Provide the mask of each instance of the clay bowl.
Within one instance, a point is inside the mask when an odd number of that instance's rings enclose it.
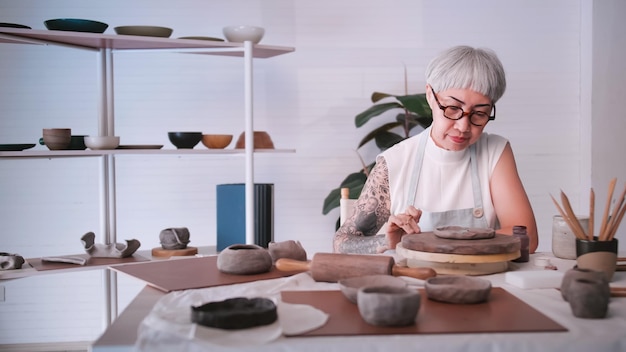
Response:
[[[227,147],[231,142],[233,138],[233,135],[227,134],[204,134],[202,137],[202,144],[210,149],[223,149]]]
[[[363,276],[353,277],[340,280],[338,282],[341,291],[348,300],[353,303],[357,304],[357,297],[359,289],[366,287],[389,287],[406,288],[407,284],[403,279],[389,275],[367,275]]]
[[[44,21],[46,28],[50,30],[71,31],[78,32],[99,33],[103,33],[108,28],[108,24],[102,22],[91,20],[85,19],[63,18],[57,19],[52,19]]]
[[[427,297],[432,300],[442,302],[460,304],[472,304],[484,302],[488,299],[491,291],[491,282],[487,280],[479,278],[459,275],[451,275],[449,276],[442,276],[432,277],[426,280],[424,285]]]
[[[253,141],[254,149],[274,149],[274,145],[272,140],[268,133],[264,131],[254,131],[253,136]],[[242,132],[237,140],[235,148],[237,149],[241,149],[245,148],[245,132]]]
[[[63,150],[68,148],[70,144],[71,140],[71,128],[47,128],[42,130],[44,144],[51,150]]]
[[[256,44],[260,42],[263,37],[265,32],[264,28],[260,27],[245,25],[233,25],[231,26],[227,26],[223,28],[223,33],[226,39],[230,42],[238,42],[251,41]]]
[[[421,302],[421,296],[418,290],[405,287],[373,286],[360,288],[357,294],[357,303],[359,312],[362,318],[369,324],[379,326],[405,326],[414,324]]]
[[[222,272],[230,274],[243,275],[248,275],[268,272],[271,268],[273,264],[272,259],[267,249],[257,245],[249,244],[234,244],[226,248],[219,253],[217,260],[217,268]]]
[[[193,149],[202,139],[202,132],[168,132],[168,137],[171,143],[179,149]]]

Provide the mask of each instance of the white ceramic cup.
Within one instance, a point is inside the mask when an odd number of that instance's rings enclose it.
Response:
[[[556,257],[564,259],[576,259],[576,238],[573,232],[569,227],[561,215],[556,215],[553,217],[552,232],[552,251],[555,256]],[[589,218],[584,216],[576,216],[586,234],[588,228]]]

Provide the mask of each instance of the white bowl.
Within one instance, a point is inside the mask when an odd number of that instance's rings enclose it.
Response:
[[[238,42],[251,41],[256,44],[260,42],[264,35],[264,28],[260,27],[251,26],[245,25],[235,25],[233,26],[227,26],[223,28],[223,33],[226,39],[230,42]]]
[[[118,147],[120,143],[120,136],[85,136],[84,138],[85,146],[92,150],[103,150],[114,149]]]

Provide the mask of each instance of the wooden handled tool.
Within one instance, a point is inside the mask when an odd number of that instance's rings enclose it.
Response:
[[[436,276],[436,272],[431,268],[426,267],[418,268],[405,267],[396,265],[393,257],[381,255],[344,254],[332,253],[316,253],[311,261],[301,261],[285,258],[278,259],[275,264],[276,268],[281,271],[310,271],[312,276],[315,281],[331,282],[336,282],[342,279],[351,277],[378,274],[397,276],[406,276],[424,280],[430,277]]]

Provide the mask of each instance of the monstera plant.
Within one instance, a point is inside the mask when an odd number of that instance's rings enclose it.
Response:
[[[398,109],[399,112],[394,121],[378,125],[361,140],[357,148],[357,155],[360,148],[373,141],[381,152],[412,135],[412,130],[417,127],[423,130],[432,124],[432,112],[428,104],[424,93],[408,95],[394,95],[378,92],[374,92],[370,98],[375,105],[355,116],[355,124],[357,128],[363,127],[376,117],[388,111]],[[349,188],[349,198],[358,198],[369,174],[375,164],[375,160],[368,165],[359,154],[363,166],[362,169],[348,175],[337,188],[332,190],[324,200],[323,213],[325,215],[335,208],[340,207],[341,188]],[[338,219],[336,229],[340,225]]]

